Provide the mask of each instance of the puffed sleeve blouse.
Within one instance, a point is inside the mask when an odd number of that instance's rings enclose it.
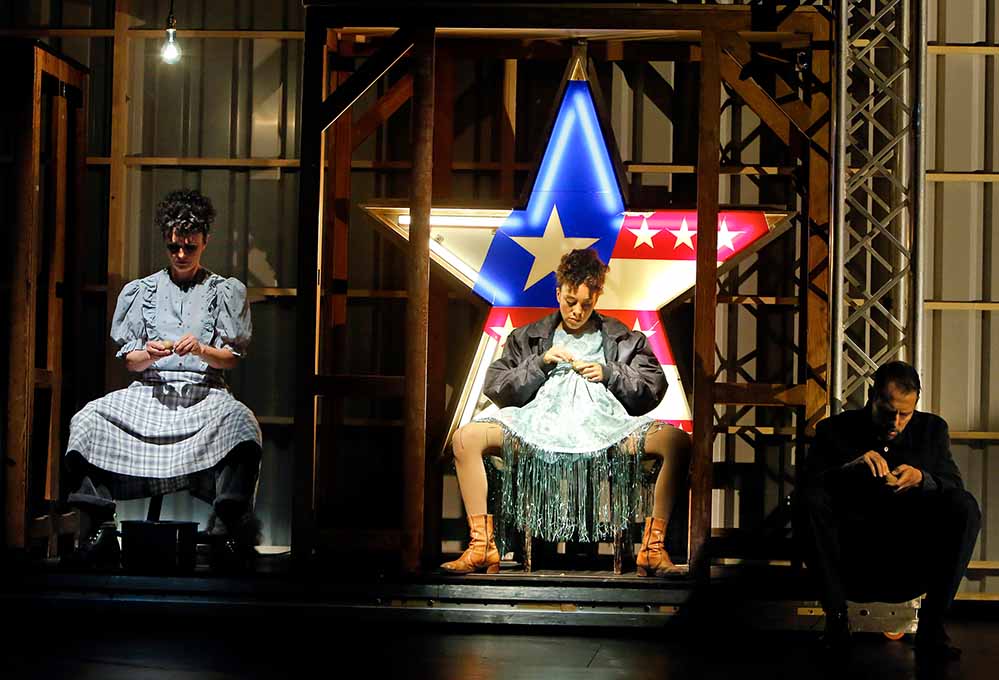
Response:
[[[149,276],[128,283],[120,293],[112,322],[110,336],[119,348],[116,356],[120,358],[132,351],[143,349],[148,341],[178,340],[187,333],[192,333],[204,344],[227,349],[237,356],[244,356],[252,336],[252,323],[245,284],[234,278],[225,278],[202,268],[191,283],[179,285],[172,280],[166,268]],[[143,379],[167,382],[222,383],[222,371],[211,367],[199,357],[191,354],[185,356],[171,355],[158,360],[143,373]]]

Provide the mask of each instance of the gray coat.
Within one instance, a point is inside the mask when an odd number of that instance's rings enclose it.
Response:
[[[642,415],[654,409],[664,397],[667,387],[666,379],[661,366],[642,332],[630,330],[618,320],[595,313],[593,318],[602,332],[605,362],[604,383],[631,415]],[[543,362],[544,354],[551,348],[554,333],[562,318],[558,311],[550,315],[513,331],[508,337],[501,357],[494,362],[487,371],[484,388],[484,394],[500,407],[522,406],[531,401],[555,365]]]

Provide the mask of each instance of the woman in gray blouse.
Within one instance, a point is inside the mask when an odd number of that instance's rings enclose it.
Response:
[[[261,432],[253,413],[230,394],[223,375],[244,357],[253,331],[244,283],[209,272],[200,265],[215,214],[211,201],[194,190],[177,190],[167,195],[157,208],[155,219],[169,256],[169,267],[126,285],[119,295],[110,333],[128,370],[139,375],[130,385],[89,403],[72,418],[67,454],[72,490],[67,501],[80,509],[85,520],[80,546],[69,561],[82,566],[114,566],[119,559],[114,520],[115,499],[139,498],[186,489],[214,506],[207,531],[212,535],[213,563],[222,568],[245,564],[257,542],[258,524],[252,514],[261,454]]]

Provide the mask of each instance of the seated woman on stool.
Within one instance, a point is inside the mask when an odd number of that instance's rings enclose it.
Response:
[[[665,376],[643,333],[630,330],[617,320],[594,312],[608,269],[593,249],[574,250],[563,257],[556,273],[559,311],[510,333],[501,356],[488,370],[483,391],[501,410],[459,428],[452,440],[458,480],[471,532],[470,545],[460,558],[441,566],[452,573],[498,572],[500,556],[495,543],[493,515],[487,513],[487,480],[482,456],[500,449],[504,460],[502,499],[504,516],[518,528],[550,541],[599,540],[627,527],[637,507],[641,492],[639,460],[644,456],[657,457],[662,463],[656,482],[652,516],[646,518],[641,549],[637,557],[639,575],[662,575],[677,571],[662,544],[673,502],[688,470],[690,439],[686,433],[645,415],[661,402],[667,387]]]
[[[245,285],[234,278],[224,278],[199,266],[216,212],[209,199],[190,189],[170,192],[158,206],[155,219],[169,257],[169,267],[126,285],[119,295],[110,333],[128,370],[141,375],[129,386],[87,404],[72,418],[66,459],[71,481],[68,503],[81,509],[83,520],[80,546],[67,562],[80,566],[117,565],[119,552],[114,525],[115,499],[141,498],[185,489],[214,506],[207,531],[212,535],[212,565],[222,568],[245,565],[258,541],[259,525],[252,513],[261,456],[261,432],[253,413],[229,393],[222,371],[236,367],[250,342],[252,329]]]

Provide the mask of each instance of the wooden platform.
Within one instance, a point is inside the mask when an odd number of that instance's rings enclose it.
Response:
[[[52,563],[24,565],[5,574],[0,582],[0,605],[6,610],[80,611],[112,613],[158,612],[167,615],[204,614],[261,617],[292,610],[297,615],[374,622],[483,623],[490,624],[632,628],[664,628],[693,621],[722,620],[728,625],[760,630],[820,630],[824,620],[820,605],[802,573],[789,565],[753,564],[713,566],[711,586],[705,587],[688,578],[667,579],[639,578],[633,573],[616,576],[610,571],[541,570],[526,575],[515,563],[507,563],[499,574],[458,576],[436,572],[412,576],[346,571],[346,565],[311,564],[306,570],[293,571],[288,554],[261,556],[255,573],[236,578],[215,576],[202,567],[190,576],[155,577],[113,573],[65,573]],[[856,631],[913,633],[919,601],[900,604],[851,604],[851,621]]]

